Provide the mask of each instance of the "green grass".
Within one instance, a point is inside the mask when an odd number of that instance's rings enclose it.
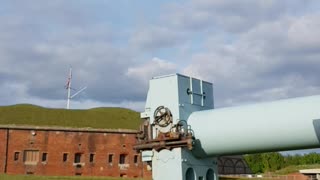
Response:
[[[120,178],[102,177],[88,177],[70,176],[71,177],[65,176],[43,176],[25,175],[8,175],[0,174],[0,179],[3,180],[143,180],[139,178],[134,179],[126,178]]]
[[[123,129],[138,129],[139,125],[141,121],[139,117],[139,113],[128,109],[118,108],[97,108],[86,110],[75,110],[57,109],[45,108],[37,106],[26,104],[18,104],[20,105],[6,106],[0,106],[0,125],[22,125],[45,126],[49,126],[70,127],[81,128],[88,127],[93,128],[116,129],[120,128]]]
[[[289,166],[285,168],[279,170],[273,173],[273,174],[278,175],[286,175],[292,173],[299,172],[299,170],[306,169],[316,169],[320,168],[320,164],[315,164],[311,165],[303,165]]]

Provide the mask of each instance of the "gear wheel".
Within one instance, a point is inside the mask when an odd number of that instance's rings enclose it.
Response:
[[[161,127],[167,127],[172,121],[172,116],[171,111],[167,108],[163,106],[160,106],[155,110],[154,115],[154,124],[155,124]]]

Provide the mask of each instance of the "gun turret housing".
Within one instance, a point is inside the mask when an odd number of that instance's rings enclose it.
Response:
[[[197,79],[177,74],[165,76],[157,77],[151,80],[146,104],[145,112],[141,113],[141,117],[144,121],[140,128],[140,133],[138,136],[138,143],[133,147],[142,153],[142,160],[152,164],[153,180],[189,180],[202,179],[213,180],[218,178],[217,173],[217,162],[216,157],[223,155],[236,155],[250,153],[311,148],[319,147],[320,143],[320,96],[314,96],[299,98],[227,108],[214,109],[213,94],[213,87],[211,83]]]

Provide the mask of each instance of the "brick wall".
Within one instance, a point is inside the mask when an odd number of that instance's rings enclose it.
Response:
[[[0,173],[5,173],[6,159],[6,145],[7,130],[4,130],[0,129]]]
[[[78,131],[53,129],[34,129],[30,128],[24,129],[18,129],[12,128],[9,130],[7,174],[25,174],[48,175],[55,175],[70,176],[77,175],[88,176],[139,177],[152,175],[147,170],[145,165],[141,162],[140,155],[135,152],[132,147],[136,141],[135,137],[136,133],[127,132],[89,131],[91,132],[76,130]],[[4,162],[5,157],[6,129],[0,129],[0,161]],[[0,163],[0,172],[4,172],[3,163]],[[79,157],[75,158],[76,154]],[[120,155],[123,158],[120,160]]]

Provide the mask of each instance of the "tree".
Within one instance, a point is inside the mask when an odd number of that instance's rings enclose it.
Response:
[[[263,153],[262,156],[263,172],[272,172],[280,169],[284,167],[285,163],[284,157],[279,153],[277,152],[272,152],[270,153]]]
[[[257,173],[270,172],[275,171],[288,166],[295,165],[319,164],[320,164],[320,154],[314,153],[307,154],[303,155],[295,154],[297,155],[290,155],[284,156],[281,154],[277,152],[272,152],[270,153],[265,153],[257,154],[245,155],[244,158],[249,166],[253,173]]]
[[[278,170],[284,167],[286,163],[285,164],[285,159],[280,153],[274,152],[272,152],[270,153],[255,154],[249,155],[245,155],[244,158],[253,173],[260,173],[273,171]]]
[[[253,154],[251,155],[245,155],[244,158],[250,168],[253,173],[262,173],[263,171],[262,159],[261,154]]]

